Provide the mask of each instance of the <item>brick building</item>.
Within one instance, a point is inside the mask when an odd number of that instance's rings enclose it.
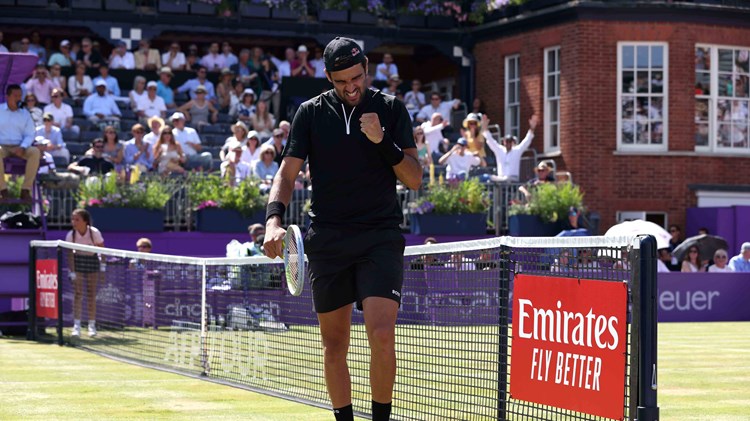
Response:
[[[748,204],[750,197],[746,176],[750,170],[750,130],[748,107],[748,89],[750,42],[750,9],[697,4],[653,2],[591,2],[583,1],[523,14],[486,25],[474,32],[476,95],[484,101],[491,120],[500,124],[504,132],[525,133],[529,117],[535,112],[545,119],[532,145],[541,156],[556,160],[557,168],[569,171],[585,192],[586,207],[599,213],[603,230],[615,223],[619,212],[648,212],[653,219],[666,218],[665,222],[685,225],[686,208],[702,205]]]

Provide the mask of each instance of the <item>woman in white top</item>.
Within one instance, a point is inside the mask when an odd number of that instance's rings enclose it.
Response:
[[[722,249],[718,249],[714,254],[713,258],[714,264],[708,267],[708,272],[719,273],[733,272],[732,268],[728,266],[728,254],[726,250]]]
[[[61,67],[58,63],[50,67],[49,74],[49,78],[52,80],[53,84],[57,85],[57,88],[61,90],[61,94],[65,94],[67,83],[66,79],[61,73]]]
[[[147,97],[148,94],[146,90],[146,78],[142,76],[136,76],[133,83],[133,90],[130,91],[129,95],[130,101],[130,105],[133,110],[137,110],[137,104]]]
[[[251,115],[250,119],[252,127],[255,130],[259,133],[260,138],[265,139],[270,138],[275,124],[275,120],[273,115],[269,113],[267,101],[259,101],[256,105],[256,114]]]
[[[83,292],[85,282],[86,286],[86,296],[88,312],[88,330],[89,336],[95,336],[97,332],[95,327],[97,283],[99,279],[100,267],[99,256],[93,253],[80,251],[72,251],[68,256],[69,278],[74,287],[74,324],[72,336],[80,336]],[[71,221],[73,228],[66,236],[66,241],[78,244],[103,247],[104,241],[100,231],[91,225],[91,216],[85,209],[77,209],[72,212]]]
[[[80,63],[76,65],[75,74],[69,77],[67,85],[71,98],[81,102],[95,90],[90,76],[86,75],[86,64]]]
[[[705,264],[700,262],[699,249],[696,246],[690,247],[682,261],[681,272],[705,272]]]

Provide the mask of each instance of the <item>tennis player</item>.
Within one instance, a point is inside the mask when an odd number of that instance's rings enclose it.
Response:
[[[395,324],[401,297],[404,241],[399,229],[402,213],[396,190],[397,179],[411,189],[420,188],[422,175],[409,116],[404,104],[393,97],[367,88],[366,83],[368,60],[357,43],[349,38],[337,37],[326,46],[324,53],[325,73],[334,88],[302,104],[295,116],[281,166],[273,182],[268,204],[264,250],[268,257],[281,256],[285,231],[282,227],[285,209],[291,198],[295,180],[306,158],[309,164],[312,185],[311,224],[305,236],[305,251],[308,256],[314,306],[319,319],[323,349],[325,378],[336,420],[353,420],[350,376],[346,360],[350,339],[350,327],[353,302],[363,311],[371,353],[370,377],[373,421],[389,420],[396,369],[395,340]]]

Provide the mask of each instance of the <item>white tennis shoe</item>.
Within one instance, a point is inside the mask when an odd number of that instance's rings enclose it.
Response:
[[[80,324],[74,324],[71,335],[72,336],[76,337],[80,337],[81,331],[81,329]]]
[[[97,331],[95,325],[95,324],[90,322],[88,326],[88,335],[91,337],[93,337],[97,335]]]

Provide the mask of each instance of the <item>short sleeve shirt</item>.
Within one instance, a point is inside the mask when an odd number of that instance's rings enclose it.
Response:
[[[392,142],[401,149],[416,148],[413,138],[410,118],[404,104],[392,96],[376,91],[365,89],[361,103],[353,109],[343,104],[332,89],[302,104],[294,118],[284,156],[308,159],[312,183],[311,216],[313,223],[323,226],[360,229],[379,228],[397,228],[403,217],[396,191],[397,178],[393,169],[386,161],[378,150],[378,146],[372,142],[361,132],[359,120],[363,113],[377,113],[385,135],[382,142]]]
[[[67,233],[65,241],[80,244],[94,246],[98,243],[99,244],[104,242],[101,232],[95,227],[89,226],[86,232],[82,235],[79,233],[75,233],[75,238],[73,238],[73,229]]]

